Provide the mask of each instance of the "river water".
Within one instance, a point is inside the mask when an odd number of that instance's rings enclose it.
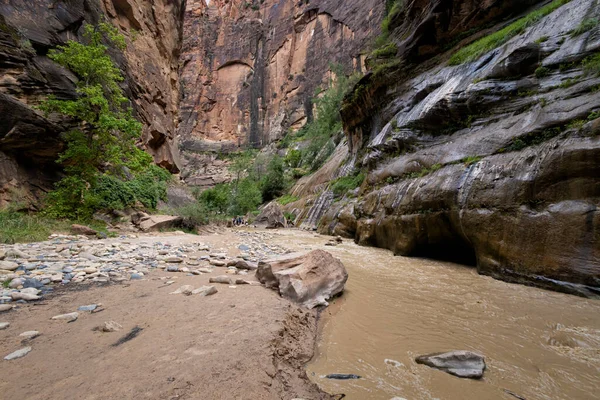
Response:
[[[343,261],[349,273],[349,279],[343,296],[337,299],[322,314],[322,330],[316,355],[307,369],[310,378],[329,393],[344,393],[347,399],[465,399],[516,399],[508,391],[528,400],[600,399],[600,301],[587,299],[499,281],[478,275],[475,269],[445,262],[393,256],[391,252],[380,249],[360,247],[349,241],[337,247],[324,247],[327,237],[299,231],[285,231],[278,241],[295,250],[326,249]],[[413,362],[418,355],[451,350],[470,350],[486,355],[487,368],[483,379],[478,381],[458,378]],[[363,379],[344,381],[328,380],[323,376],[332,373],[348,373],[360,375]]]

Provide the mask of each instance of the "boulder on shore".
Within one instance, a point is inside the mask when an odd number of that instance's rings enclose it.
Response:
[[[281,296],[310,309],[320,305],[328,305],[327,300],[342,292],[348,278],[348,274],[342,262],[323,250],[316,250],[304,255],[298,255],[259,262],[258,269],[256,275],[259,281],[269,288],[277,289]]]
[[[144,216],[138,219],[131,219],[134,223],[141,231],[148,232],[153,231],[157,231],[161,229],[165,229],[178,227],[182,222],[182,218],[178,216],[160,215],[147,215],[149,216]]]
[[[445,353],[436,353],[417,357],[415,360],[418,364],[423,364],[443,371],[455,376],[463,378],[478,379],[482,378],[486,366],[485,359],[482,355],[468,351],[452,351]]]
[[[280,206],[277,202],[273,201],[263,208],[261,212],[254,222],[255,225],[259,227],[263,227],[267,229],[273,229],[286,228],[287,226],[285,217],[282,210]]]
[[[87,226],[75,224],[71,224],[71,230],[73,234],[76,234],[89,236],[93,236],[97,235],[97,231]]]

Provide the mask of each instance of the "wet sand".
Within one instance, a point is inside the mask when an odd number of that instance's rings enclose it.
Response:
[[[0,360],[0,397],[4,399],[273,399],[291,398],[324,399],[329,398],[307,379],[304,367],[313,354],[316,331],[316,313],[303,310],[279,297],[277,293],[259,286],[241,285],[231,288],[227,285],[217,285],[218,293],[208,297],[169,294],[182,285],[202,286],[208,284],[209,277],[224,274],[227,268],[216,268],[214,273],[198,276],[154,270],[142,280],[104,286],[71,284],[41,302],[21,305],[16,309],[0,314],[0,321],[10,322],[10,327],[0,332],[0,353],[2,357],[28,344],[33,350],[23,358],[10,361]],[[191,235],[143,238],[128,241],[135,244],[139,241],[157,241],[180,243],[199,240],[227,250],[231,256],[240,252],[236,248],[244,239],[229,231],[219,234],[198,237]],[[101,303],[104,311],[98,313],[80,312],[79,319],[71,323],[50,320],[51,316],[76,311],[79,306]],[[124,327],[120,332],[102,333],[93,329],[107,321],[116,321]],[[29,330],[39,330],[42,335],[23,345],[18,335]],[[138,326],[141,330],[137,336],[115,347],[117,342]],[[165,287],[165,278],[175,280],[174,284]]]

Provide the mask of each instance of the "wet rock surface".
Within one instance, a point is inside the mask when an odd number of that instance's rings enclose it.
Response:
[[[345,123],[350,154],[344,168],[369,170],[366,180],[359,193],[350,194],[329,206],[319,224],[319,232],[353,238],[360,244],[391,249],[396,255],[429,257],[476,266],[480,273],[512,282],[523,283],[584,296],[598,297],[600,292],[600,249],[594,238],[600,224],[598,208],[600,165],[600,144],[596,131],[600,101],[596,88],[600,85],[600,77],[584,69],[585,59],[599,51],[596,28],[577,36],[571,33],[573,28],[596,13],[596,4],[590,0],[567,3],[503,45],[472,62],[453,66],[441,61],[415,73],[414,77],[399,77],[402,84],[388,87],[390,95],[380,109],[358,110],[369,105],[367,100],[346,105]],[[316,202],[305,215],[318,212]]]
[[[439,369],[452,375],[462,378],[478,379],[482,378],[486,366],[485,359],[482,355],[468,351],[452,351],[445,353],[436,353],[428,355],[419,356],[414,360],[419,364],[423,364],[433,368]]]
[[[348,278],[344,265],[330,254],[322,250],[316,250],[304,255],[289,256],[277,259],[260,261],[256,275],[260,282],[271,288],[278,290],[281,296],[310,309],[319,306],[328,306],[328,300],[341,293]]]

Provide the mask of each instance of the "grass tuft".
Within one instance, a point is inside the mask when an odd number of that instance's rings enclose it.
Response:
[[[539,9],[532,12],[526,16],[516,21],[502,29],[483,38],[457,51],[450,59],[449,65],[459,65],[465,63],[474,61],[486,53],[502,45],[515,36],[524,32],[526,28],[530,27],[544,17],[572,0],[554,0],[549,4]]]

